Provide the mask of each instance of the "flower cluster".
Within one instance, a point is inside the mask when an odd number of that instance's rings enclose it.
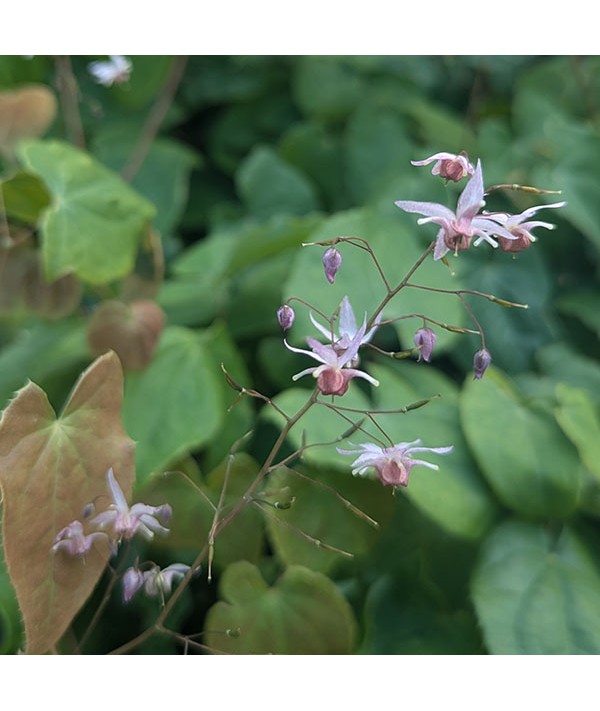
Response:
[[[90,553],[95,544],[100,543],[107,546],[113,555],[117,554],[118,546],[123,540],[131,540],[137,533],[147,540],[152,540],[155,534],[166,535],[170,531],[166,527],[173,513],[171,508],[167,503],[157,507],[139,503],[129,506],[112,469],[108,468],[107,479],[112,501],[107,509],[90,520],[88,524],[89,533],[85,534],[85,524],[78,520],[73,521],[56,535],[51,550],[55,554],[61,552],[76,558],[83,558]],[[123,577],[124,594],[126,603],[143,586],[149,596],[164,596],[170,593],[173,579],[186,573],[190,566],[177,563],[162,570],[155,566],[143,573],[131,567]],[[94,508],[93,504],[89,504],[85,507],[84,518],[90,515]]]
[[[455,212],[438,203],[396,200],[395,205],[406,212],[425,215],[418,220],[418,224],[434,223],[440,227],[436,239],[434,250],[434,259],[441,259],[450,251],[458,252],[469,248],[472,241],[475,247],[483,241],[506,252],[519,252],[529,247],[535,238],[530,231],[535,227],[555,228],[551,223],[530,219],[538,211],[545,208],[558,208],[567,204],[563,202],[529,208],[519,215],[480,211],[485,206],[482,168],[479,159],[474,170],[465,155],[438,153],[422,161],[413,161],[413,165],[424,165],[437,159],[432,173],[454,180],[459,180],[466,174],[472,175],[459,198]]]

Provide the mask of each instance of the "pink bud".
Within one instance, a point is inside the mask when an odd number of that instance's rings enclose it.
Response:
[[[144,583],[144,575],[140,570],[134,567],[131,567],[125,571],[122,579],[123,591],[123,598],[125,603],[128,603],[136,593],[137,593]]]
[[[473,361],[474,379],[481,379],[485,371],[486,371],[492,360],[491,354],[487,351],[488,350],[484,348],[475,353]]]
[[[334,281],[336,274],[340,267],[342,262],[342,257],[339,251],[333,247],[329,247],[325,252],[322,259],[325,271],[325,276],[331,285]]]
[[[279,324],[283,330],[289,330],[293,324],[295,319],[295,312],[289,305],[285,304],[278,309],[277,313],[277,317]]]
[[[419,348],[419,354],[418,361],[430,362],[431,355],[437,339],[435,332],[429,328],[425,327],[418,330],[415,335],[414,338],[415,345]]]

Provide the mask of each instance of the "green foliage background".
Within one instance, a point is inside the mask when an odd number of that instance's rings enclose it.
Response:
[[[85,337],[91,313],[106,299],[152,298],[164,309],[167,323],[148,368],[126,374],[123,420],[128,433],[138,442],[136,500],[174,505],[173,535],[142,552],[158,562],[191,562],[206,540],[211,508],[165,470],[184,470],[213,502],[217,498],[230,445],[250,429],[254,432],[235,468],[231,494],[242,493],[273,442],[282,421],[244,399],[229,411],[236,395],[223,380],[221,362],[237,382],[260,391],[290,412],[308,396],[307,383],[291,384],[291,375],[306,366],[284,348],[274,313],[284,299],[297,294],[330,313],[347,293],[356,310],[369,309],[381,298],[381,288],[359,255],[348,253],[333,287],[323,277],[319,250],[300,248],[304,242],[351,234],[370,240],[392,282],[401,278],[435,234],[393,206],[394,199],[415,199],[453,204],[458,189],[409,164],[436,152],[465,150],[482,160],[485,184],[515,183],[562,190],[567,207],[544,216],[558,227],[541,233],[533,248],[514,256],[482,246],[451,260],[455,274],[429,259],[419,280],[443,288],[470,288],[529,305],[526,311],[471,299],[494,362],[482,381],[472,382],[471,360],[479,345],[474,336],[440,333],[433,364],[373,358],[368,368],[382,383],[372,395],[376,406],[390,410],[439,393],[443,398],[383,423],[394,440],[422,438],[427,446],[455,445],[437,471],[415,469],[408,489],[393,496],[376,482],[352,479],[348,458],[316,447],[295,472],[281,469],[265,486],[265,502],[295,501],[289,508],[250,509],[216,542],[213,583],[203,573],[194,580],[170,622],[186,635],[207,629],[207,645],[230,652],[406,654],[594,654],[600,651],[600,291],[598,273],[600,257],[600,58],[593,57],[479,56],[228,56],[190,57],[173,102],[137,173],[129,183],[120,177],[175,58],[139,56],[128,84],[105,88],[94,84],[85,67],[92,57],[72,57],[87,151],[70,146],[63,111],[45,136],[22,142],[3,160],[0,284],[0,409],[29,378],[44,387],[56,408],[62,405],[77,375],[93,359]],[[103,653],[123,643],[150,624],[158,606],[141,599],[124,608],[116,594],[85,651]],[[54,60],[0,57],[0,91],[12,91],[35,81],[57,91]],[[422,312],[446,323],[469,326],[457,300],[409,290],[388,315]],[[14,653],[20,646],[20,620],[8,577],[0,567],[0,651]],[[26,258],[42,265],[35,282],[7,241],[5,222],[32,233]],[[381,330],[375,342],[385,348],[411,348],[415,322]],[[517,213],[545,199],[506,190],[494,196],[494,208]],[[307,434],[344,430],[324,409],[309,413]],[[138,651],[149,654],[179,651],[172,641],[155,637]],[[299,347],[311,328],[305,314],[300,314],[289,338]],[[341,495],[382,524],[378,533],[341,503]],[[297,530],[356,555],[348,560],[293,532]],[[352,406],[369,405],[367,392],[353,385],[347,397]],[[83,630],[99,599],[94,596],[73,627]],[[214,632],[262,620],[238,638]],[[60,278],[69,280],[64,292],[39,286]],[[165,279],[155,281],[158,239]]]

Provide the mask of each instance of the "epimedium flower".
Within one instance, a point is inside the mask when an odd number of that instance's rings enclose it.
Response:
[[[387,486],[408,486],[410,472],[413,466],[423,466],[436,470],[440,469],[437,465],[421,459],[413,459],[412,454],[428,452],[438,454],[446,454],[452,451],[453,446],[431,448],[420,446],[422,440],[418,439],[411,442],[402,442],[386,448],[370,443],[355,445],[360,449],[348,450],[337,448],[338,453],[346,455],[358,456],[352,464],[352,474],[364,476],[369,468],[374,468],[381,483]]]
[[[55,538],[51,549],[54,554],[61,550],[74,557],[83,557],[89,553],[96,541],[104,541],[109,544],[109,539],[106,533],[101,531],[95,531],[85,535],[83,525],[79,520],[75,520],[59,532]]]
[[[92,62],[88,66],[88,70],[97,83],[109,87],[115,84],[121,84],[128,81],[131,73],[132,67],[131,62],[125,57],[121,55],[110,55],[108,60],[103,60]]]
[[[414,342],[419,351],[418,361],[430,362],[431,356],[436,343],[437,337],[434,331],[426,326],[417,331],[414,337]]]
[[[146,594],[150,597],[159,597],[163,599],[171,593],[173,583],[179,579],[185,576],[190,569],[189,565],[178,563],[174,563],[161,570],[159,566],[154,565],[148,570],[143,572],[136,567],[132,567],[125,571],[122,581],[124,602],[129,602],[138,591],[143,587]]]
[[[469,160],[467,155],[463,153],[459,154],[455,154],[444,152],[440,152],[420,161],[410,161],[413,166],[424,166],[436,161],[431,171],[433,175],[438,175],[447,180],[451,180],[457,182],[467,175],[474,175],[475,169]]]
[[[110,527],[115,537],[119,540],[124,539],[129,540],[138,532],[148,540],[153,539],[155,533],[166,534],[170,531],[165,526],[169,522],[172,512],[171,507],[167,504],[156,507],[140,503],[135,504],[130,508],[111,468],[107,472],[108,483],[113,502],[109,505],[108,509],[95,517],[90,523],[100,529]]]
[[[306,369],[293,376],[294,382],[305,375],[312,374],[317,380],[317,384],[321,393],[325,395],[344,395],[348,388],[350,380],[355,377],[363,378],[375,386],[380,385],[377,380],[363,371],[348,367],[357,356],[360,345],[365,335],[366,323],[366,318],[361,327],[349,342],[347,347],[341,354],[333,346],[325,345],[310,337],[307,338],[307,343],[311,347],[311,351],[296,348],[291,346],[284,340],[286,347],[291,351],[308,355],[321,363],[321,365]]]
[[[506,213],[488,213],[486,216],[502,225],[505,229],[513,235],[513,239],[509,240],[502,236],[497,237],[501,251],[516,253],[528,248],[537,239],[530,231],[536,227],[543,227],[550,230],[555,229],[555,225],[544,221],[536,220],[530,220],[539,210],[547,208],[559,208],[566,205],[565,201],[529,208],[518,215],[513,215]]]
[[[408,201],[396,201],[395,205],[406,212],[420,214],[426,216],[416,221],[419,225],[429,223],[437,224],[440,228],[437,236],[433,255],[435,260],[441,259],[452,249],[455,253],[470,246],[473,237],[477,237],[476,244],[484,240],[494,247],[499,245],[492,235],[502,236],[509,240],[513,240],[517,237],[489,216],[477,214],[485,204],[481,163],[479,159],[475,170],[458,199],[456,213],[439,203]]]
[[[331,328],[320,324],[309,312],[309,317],[312,323],[324,336],[332,341],[333,348],[336,352],[341,353],[347,349],[359,330],[357,324],[354,312],[347,296],[344,296],[340,304],[339,311],[338,330],[337,334],[332,332]],[[371,341],[374,334],[382,317],[381,313],[376,316],[373,328],[363,334],[359,347]],[[358,363],[351,363],[352,366]],[[358,358],[353,359],[358,361]]]

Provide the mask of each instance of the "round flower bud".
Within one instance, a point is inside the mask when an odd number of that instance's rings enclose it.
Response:
[[[322,259],[325,271],[325,275],[329,283],[333,284],[335,276],[341,265],[342,261],[342,257],[339,251],[333,247],[329,247],[325,252]]]
[[[423,327],[417,331],[414,337],[414,341],[419,351],[418,361],[430,362],[433,349],[437,338],[435,333],[431,328]]]
[[[289,305],[285,304],[278,309],[277,313],[277,317],[279,324],[283,330],[288,331],[291,327],[295,319],[295,312]]]
[[[492,360],[491,354],[487,351],[488,350],[484,348],[475,353],[473,361],[474,379],[481,379],[485,371],[486,371]]]

